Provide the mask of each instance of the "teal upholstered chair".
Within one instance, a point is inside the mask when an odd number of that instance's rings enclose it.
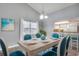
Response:
[[[66,41],[67,37],[64,37],[59,43],[58,45],[57,52],[51,51],[49,51],[43,54],[43,56],[58,56],[56,55],[61,56],[65,56],[66,54],[66,45],[67,39]]]
[[[66,49],[66,55],[68,55],[69,43],[70,43],[71,37],[69,36],[67,40]]]
[[[66,45],[66,55],[65,53],[66,57],[68,55],[68,51],[69,45],[71,38],[70,36],[65,36],[67,37],[66,42],[67,40]],[[57,48],[59,47],[55,47],[51,50],[56,53],[57,53]]]
[[[68,55],[68,51],[69,45],[71,38],[70,36],[67,36],[67,37],[66,41],[67,39],[66,46],[66,55]],[[52,50],[52,51],[57,52],[57,48],[59,47],[54,47]]]
[[[32,38],[33,37],[29,34],[27,34],[24,36],[24,40],[31,40]]]
[[[42,35],[41,38],[41,40],[46,40],[46,36],[44,35]]]
[[[60,37],[58,33],[52,33],[52,39],[58,39]]]
[[[7,52],[6,47],[2,39],[0,39],[0,49],[1,49],[4,56],[7,56]]]
[[[53,34],[52,32],[52,39],[59,39],[60,37],[59,33],[54,32]],[[57,44],[51,47],[56,48],[57,48],[57,45],[59,44]]]
[[[37,33],[36,36],[36,38],[41,38],[42,34],[41,33]]]
[[[10,53],[10,56],[25,56],[24,53],[18,50],[16,51],[14,51]]]
[[[3,54],[3,56],[8,56],[8,54],[5,43],[4,42],[1,38],[0,41],[0,43]],[[18,50],[16,51],[14,51],[9,54],[11,56],[25,56],[24,53]]]

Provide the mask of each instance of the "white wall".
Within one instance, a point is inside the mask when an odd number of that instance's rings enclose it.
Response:
[[[25,18],[23,17],[29,18],[33,20],[38,20],[38,18],[39,14],[25,3],[21,4],[23,3],[16,4],[12,3],[13,4],[2,4],[4,3],[0,4],[0,19],[1,17],[10,18],[14,18],[15,20],[15,30],[11,32],[4,31],[6,32],[0,31],[0,37],[1,37],[7,42],[8,46],[15,45],[19,40],[19,34],[20,32],[19,33],[20,29],[19,31],[20,25],[19,27],[20,23],[19,23],[21,18]]]

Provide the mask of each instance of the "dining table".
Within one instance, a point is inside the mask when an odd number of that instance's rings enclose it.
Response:
[[[38,53],[42,51],[46,51],[45,50],[50,48],[55,45],[59,43],[60,39],[55,40],[51,39],[46,40],[42,40],[32,39],[34,40],[29,40],[19,41],[18,43],[23,50],[25,51],[28,56],[37,56]]]

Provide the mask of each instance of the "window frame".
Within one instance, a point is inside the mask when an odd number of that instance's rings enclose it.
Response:
[[[23,25],[23,21],[28,21],[30,23],[30,25],[28,26],[29,28],[26,28],[29,29],[29,33],[26,34],[31,34],[31,35],[35,35],[35,33],[32,33],[32,31],[34,28],[30,28],[33,27],[31,24],[33,23],[37,23],[37,29],[35,30],[36,31],[36,33],[39,31],[39,22],[38,21],[24,20],[24,19],[21,19],[21,22],[20,22],[21,24],[20,24],[20,40],[23,41],[24,37],[25,34],[24,34],[24,28],[23,27],[24,25]],[[36,30],[37,30],[37,31]]]

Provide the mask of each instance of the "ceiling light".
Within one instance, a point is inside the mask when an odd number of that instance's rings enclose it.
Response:
[[[47,15],[43,17],[46,19],[49,17]]]
[[[46,19],[48,18],[47,14],[45,12],[45,7],[43,3],[42,6],[42,13],[41,11],[40,18],[41,20]]]
[[[55,22],[55,24],[62,24],[69,23],[69,21],[63,21],[59,22]]]
[[[40,19],[44,19],[44,15],[42,13],[40,16]]]

